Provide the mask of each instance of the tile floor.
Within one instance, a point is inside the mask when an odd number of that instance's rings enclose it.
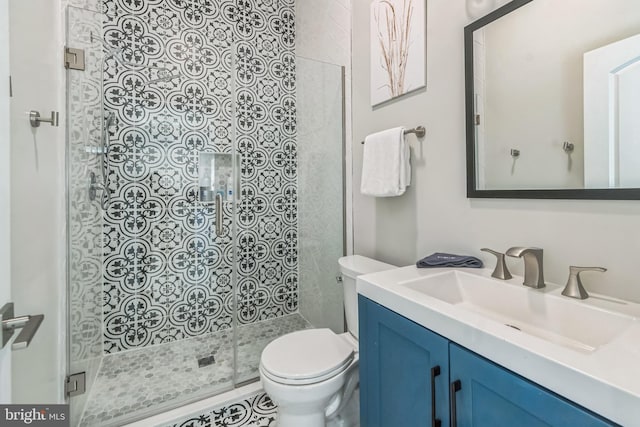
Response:
[[[232,387],[233,377],[233,331],[227,330],[202,336],[146,348],[118,353],[104,357],[86,405],[80,425],[84,427],[103,426],[118,426],[136,416],[149,415],[176,407],[183,403],[212,395]],[[287,333],[311,327],[299,313],[244,326],[238,328],[238,383],[257,378],[260,355],[264,347],[272,340]],[[198,359],[211,357],[216,361],[210,365],[198,367]],[[233,426],[240,425],[261,426],[270,424],[219,424]],[[260,409],[268,406],[266,400],[260,404]]]
[[[277,408],[267,394],[261,392],[237,402],[227,403],[213,409],[190,415],[166,424],[162,424],[157,427],[275,427],[277,416],[276,412]],[[327,421],[327,427],[359,427],[359,391],[357,388],[345,408],[338,414]]]
[[[275,426],[276,414],[276,407],[268,396],[264,393],[260,393],[244,400],[213,409],[204,413],[191,416],[159,427],[270,427]]]

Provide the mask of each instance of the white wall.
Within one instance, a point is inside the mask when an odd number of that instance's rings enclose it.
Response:
[[[12,0],[10,4],[11,72],[13,79],[13,97],[11,101],[11,243],[12,292],[17,315],[28,314],[45,314],[45,319],[29,348],[16,353],[13,359],[13,394],[15,402],[42,403],[62,402],[62,368],[65,350],[61,337],[64,337],[63,322],[65,251],[64,209],[65,201],[64,164],[64,101],[61,90],[63,86],[61,5],[59,0]],[[33,133],[28,120],[28,111],[34,109],[47,117],[53,109],[61,112],[61,126],[56,129],[45,123]]]
[[[372,112],[369,101],[369,1],[353,2],[353,76],[353,99],[354,141],[359,141],[369,133],[398,125],[413,126],[424,124],[427,130],[426,139],[421,144],[412,139],[413,172],[412,185],[403,197],[376,199],[359,195],[362,148],[354,144],[354,202],[355,252],[400,265],[410,265],[420,257],[439,251],[477,255],[493,266],[493,257],[480,252],[481,246],[502,250],[515,245],[538,246],[545,249],[545,273],[548,281],[563,284],[568,277],[568,265],[591,265],[608,267],[609,271],[603,274],[585,274],[583,280],[587,289],[640,302],[640,289],[636,266],[640,245],[640,201],[471,200],[466,198],[465,143],[464,120],[463,27],[470,22],[464,1],[428,0],[427,13],[427,91]],[[514,259],[508,259],[512,272],[522,275],[522,261]]]

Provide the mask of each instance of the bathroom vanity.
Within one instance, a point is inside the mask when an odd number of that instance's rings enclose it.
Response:
[[[369,427],[397,425],[464,426],[476,425],[505,426],[587,426],[640,425],[640,370],[637,366],[640,332],[638,304],[596,296],[580,301],[560,296],[561,287],[550,283],[543,290],[522,287],[522,276],[503,281],[490,278],[491,270],[419,269],[411,266],[358,277],[360,338],[361,424]]]

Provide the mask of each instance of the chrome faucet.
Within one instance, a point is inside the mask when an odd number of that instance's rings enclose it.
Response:
[[[584,288],[581,281],[580,277],[580,273],[584,271],[593,271],[606,272],[607,270],[606,268],[598,267],[584,267],[570,266],[570,274],[567,283],[561,294],[569,297],[579,299],[585,299],[589,297],[588,293]]]
[[[532,247],[512,247],[504,253],[509,256],[523,258],[524,262],[524,280],[523,285],[537,289],[545,287],[543,265],[543,249]]]

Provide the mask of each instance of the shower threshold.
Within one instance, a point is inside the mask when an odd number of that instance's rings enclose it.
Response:
[[[103,358],[88,399],[79,425],[83,427],[103,427],[118,426],[178,407],[184,404],[232,389],[234,384],[233,359],[233,331],[229,329],[183,340],[107,355]],[[261,352],[268,343],[279,336],[312,326],[298,313],[238,327],[238,351],[236,384],[254,380],[259,376],[258,368]],[[199,367],[197,362],[204,359],[212,362]]]

